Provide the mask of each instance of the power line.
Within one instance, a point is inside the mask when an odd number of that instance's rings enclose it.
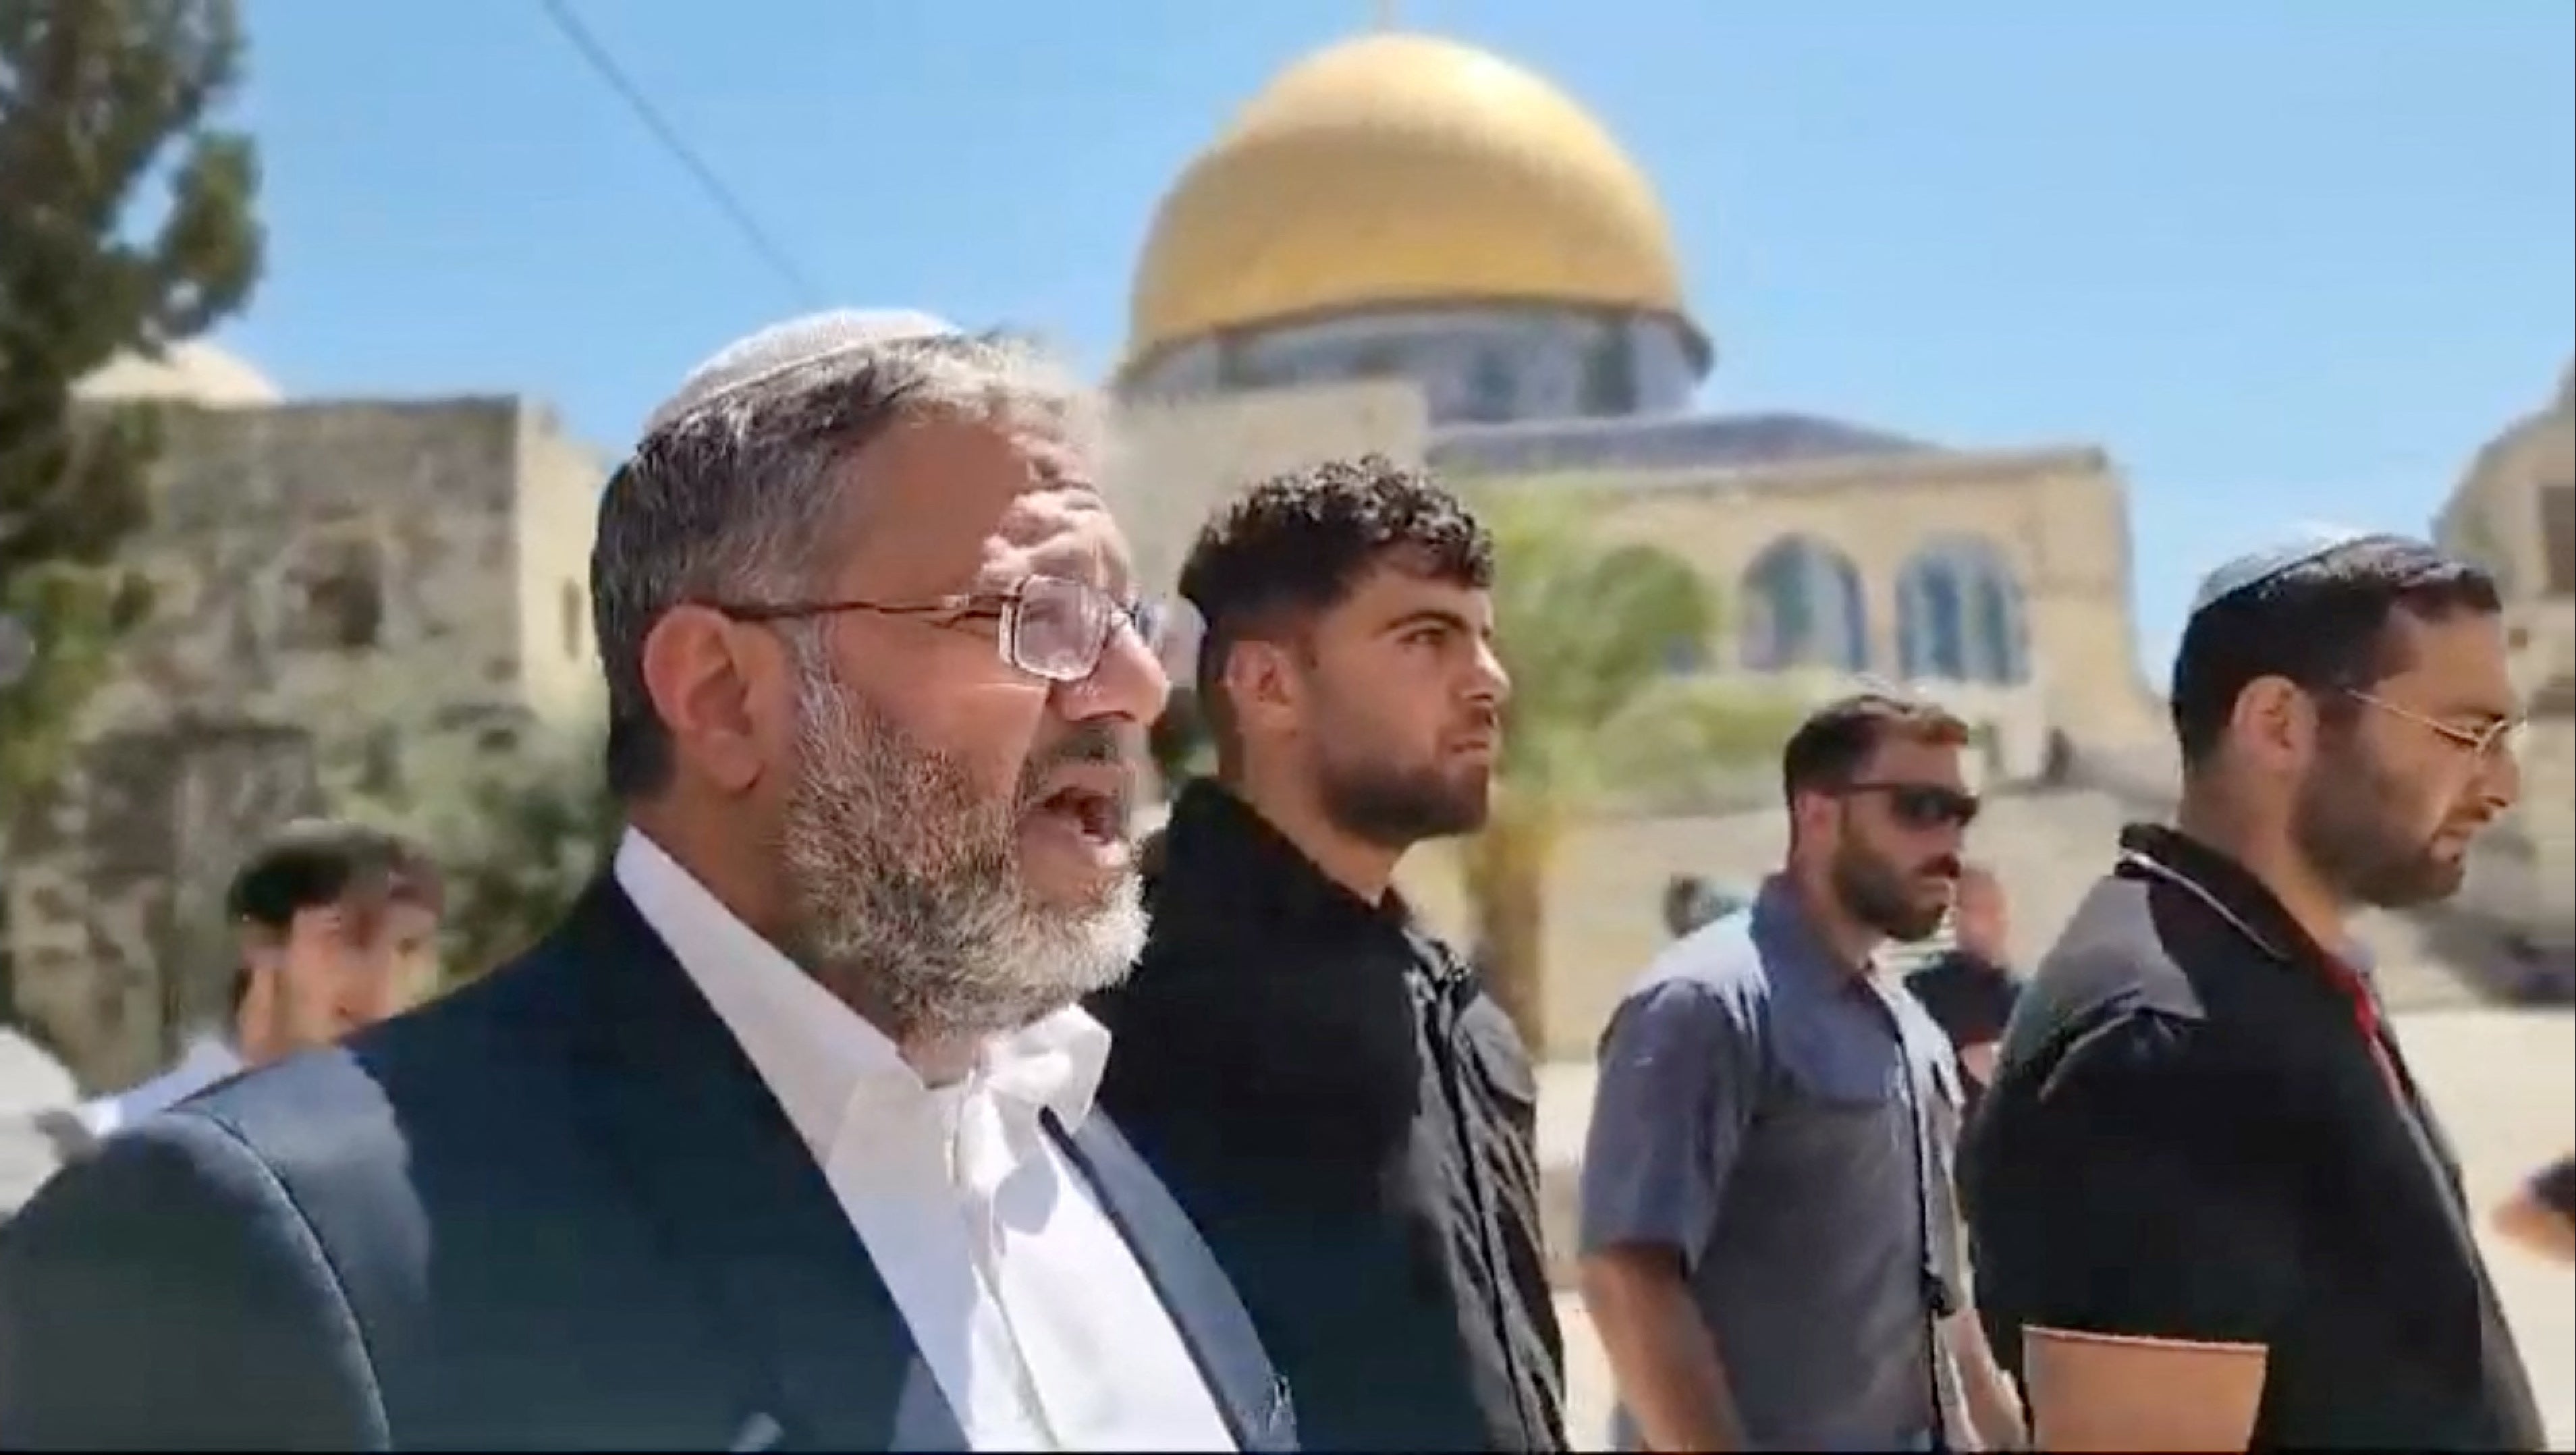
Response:
[[[824,296],[821,289],[753,215],[739,197],[677,131],[572,10],[568,0],[539,0],[540,6],[559,33],[573,46],[595,73],[618,94],[663,148],[675,158],[756,252],[802,301],[818,306]]]

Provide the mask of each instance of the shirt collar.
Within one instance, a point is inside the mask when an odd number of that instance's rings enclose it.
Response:
[[[835,997],[741,920],[645,834],[629,828],[613,860],[615,879],[727,1027],[816,1157],[826,1157],[858,1116],[927,1105],[934,1095],[886,1036]],[[983,1045],[968,1084],[1031,1116],[1049,1112],[1070,1131],[1091,1112],[1110,1044],[1109,1032],[1079,1008],[1070,1007]]]
[[[2197,896],[2268,957],[2284,963],[2333,960],[2367,976],[2367,957],[2356,946],[2330,947],[2321,944],[2303,928],[2260,877],[2233,857],[2172,827],[2142,823],[2124,827],[2119,840],[2123,860],[2134,871],[2169,878]]]
[[[1855,966],[1836,951],[1815,924],[1799,894],[1784,874],[1768,876],[1755,895],[1750,931],[1763,951],[1766,966],[1785,965],[1789,972],[1814,989],[1836,994],[1849,993],[1859,988],[1878,969],[1874,959]]]

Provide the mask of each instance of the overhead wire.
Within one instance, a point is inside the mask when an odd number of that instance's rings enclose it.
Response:
[[[698,151],[693,148],[565,0],[537,0],[543,13],[598,77],[618,95],[657,143],[676,160],[764,263],[808,306],[819,306],[825,298],[821,288]]]

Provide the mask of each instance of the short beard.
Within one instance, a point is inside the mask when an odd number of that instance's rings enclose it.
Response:
[[[1908,893],[1905,877],[1889,864],[1845,842],[1835,854],[1829,870],[1833,891],[1845,912],[1857,923],[1899,942],[1921,941],[1938,931],[1947,913],[1946,905],[1927,910]]]
[[[2427,842],[2410,839],[2399,825],[2401,794],[2382,767],[2351,742],[2333,743],[2299,785],[2290,825],[2293,846],[2328,888],[2347,903],[2386,909],[2403,909],[2446,899],[2458,891],[2464,877],[2464,864],[2437,858]]]
[[[1077,733],[1054,753],[1026,764],[1017,792],[1004,801],[986,796],[963,763],[920,742],[836,676],[820,653],[799,644],[797,748],[777,847],[792,906],[783,948],[820,982],[899,1041],[985,1038],[1025,1027],[1123,979],[1144,945],[1146,923],[1137,876],[1130,870],[1083,904],[1049,904],[1031,893],[1018,861],[1018,825],[1056,765],[1117,753],[1115,741]]]
[[[1444,778],[1434,768],[1404,768],[1382,764],[1337,763],[1327,754],[1317,762],[1317,791],[1325,817],[1345,833],[1387,850],[1402,850],[1422,841],[1474,833],[1484,826],[1490,814],[1490,778],[1456,781]]]

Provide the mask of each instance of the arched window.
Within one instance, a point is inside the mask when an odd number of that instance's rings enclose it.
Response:
[[[1948,536],[1926,543],[1907,560],[1898,581],[1900,667],[1906,678],[2004,684],[2024,682],[2030,677],[2026,619],[2020,587],[2007,558],[1987,539],[1969,536]]]
[[[1798,533],[1773,542],[1753,559],[1744,572],[1734,609],[1740,612],[1739,655],[1742,667],[1756,671],[1775,671],[1803,667],[1822,667],[1858,672],[1868,664],[1866,608],[1858,570],[1846,553],[1817,537]]]

